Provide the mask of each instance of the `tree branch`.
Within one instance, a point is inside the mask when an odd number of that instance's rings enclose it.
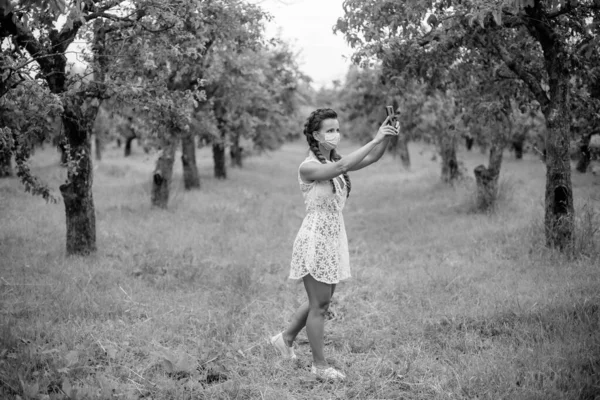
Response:
[[[52,63],[47,52],[31,32],[15,18],[13,13],[9,13],[3,16],[0,16],[0,26],[2,26],[2,38],[10,36],[14,38],[17,45],[23,48],[34,58],[40,58],[38,63],[43,70],[50,70]]]
[[[577,5],[574,8],[571,3],[572,2],[568,1],[563,3],[563,5],[560,10],[548,13],[547,16],[548,19],[554,19],[562,15],[567,14],[576,9]]]
[[[549,105],[550,101],[546,93],[543,89],[538,79],[530,72],[515,60],[504,46],[495,39],[490,37],[490,41],[508,68],[516,74],[519,78],[525,82],[534,95],[536,99],[540,104],[543,109]]]
[[[148,28],[142,24],[139,25],[146,31],[152,33],[159,33],[172,29],[176,24],[159,29],[155,30]]]

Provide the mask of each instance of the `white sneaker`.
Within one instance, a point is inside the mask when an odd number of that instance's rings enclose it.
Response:
[[[346,379],[346,375],[332,367],[320,368],[312,364],[311,373],[314,374],[319,379],[325,380],[338,381],[342,381]]]
[[[294,360],[298,357],[295,355],[293,347],[288,347],[283,339],[282,332],[275,336],[270,339],[270,343],[278,350],[283,358]]]

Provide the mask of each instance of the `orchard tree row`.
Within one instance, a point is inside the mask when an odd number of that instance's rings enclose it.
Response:
[[[233,158],[241,166],[240,138],[249,141],[259,150],[276,148],[299,126],[297,109],[301,101],[301,88],[307,85],[309,79],[299,71],[294,55],[284,42],[265,36],[265,24],[271,17],[258,6],[241,0],[76,0],[0,0],[0,164],[4,173],[10,172],[10,159],[15,158],[16,172],[26,190],[54,201],[51,189],[31,172],[28,161],[37,144],[48,140],[61,149],[69,177],[59,188],[65,205],[67,230],[66,248],[68,254],[87,254],[96,250],[95,212],[92,191],[93,178],[91,140],[98,114],[118,115],[136,126],[134,137],[160,152],[153,175],[152,204],[159,207],[167,207],[176,149],[181,145],[185,189],[200,188],[195,152],[197,140],[212,145],[216,178],[226,178],[225,149],[229,145]],[[79,73],[74,74],[66,56],[70,53],[77,53]],[[102,142],[100,131],[96,129],[98,145]]]
[[[484,210],[493,204],[504,148],[511,146],[519,158],[526,137],[534,138],[533,147],[542,157],[547,166],[545,197],[545,232],[547,245],[565,250],[572,248],[574,232],[574,213],[571,177],[571,147],[574,142],[581,148],[577,170],[585,172],[590,162],[590,139],[600,132],[600,0],[553,1],[539,0],[368,0],[345,0],[344,15],[333,29],[343,34],[354,50],[353,61],[361,67],[350,70],[345,84],[333,89],[340,108],[357,128],[382,118],[382,106],[392,101],[397,108],[405,135],[393,147],[407,166],[410,162],[405,142],[411,138],[423,139],[437,144],[442,160],[442,178],[450,183],[461,174],[456,155],[456,145],[465,136],[469,147],[474,141],[489,150],[489,165],[475,168],[479,203]],[[539,130],[538,120],[545,125]]]

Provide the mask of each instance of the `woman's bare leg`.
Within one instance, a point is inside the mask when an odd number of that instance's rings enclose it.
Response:
[[[284,341],[287,345],[291,347],[295,339],[301,330],[306,326],[306,322],[309,312],[309,302],[307,301],[300,305],[299,307],[292,317],[290,324],[287,329],[283,333],[283,337]],[[335,290],[336,285],[332,283],[331,288],[331,295],[332,297]]]
[[[307,301],[301,305],[297,310],[292,317],[290,324],[286,330],[282,334],[284,341],[287,345],[291,347],[293,342],[298,334],[305,326],[309,311],[309,302]]]
[[[303,278],[309,301],[308,313],[305,324],[308,338],[313,356],[314,365],[321,367],[325,367],[328,365],[325,359],[323,350],[324,344],[324,327],[325,315],[329,307],[333,290],[332,285],[317,281],[309,274]]]

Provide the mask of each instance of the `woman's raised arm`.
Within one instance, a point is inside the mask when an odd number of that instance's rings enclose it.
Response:
[[[387,124],[389,116],[380,127],[374,138],[362,147],[347,155],[338,161],[331,163],[324,164],[312,163],[304,163],[300,168],[300,172],[301,178],[305,181],[320,181],[329,180],[354,169],[358,165],[359,165],[372,150],[383,142],[386,136],[397,135],[397,130],[393,127]]]

